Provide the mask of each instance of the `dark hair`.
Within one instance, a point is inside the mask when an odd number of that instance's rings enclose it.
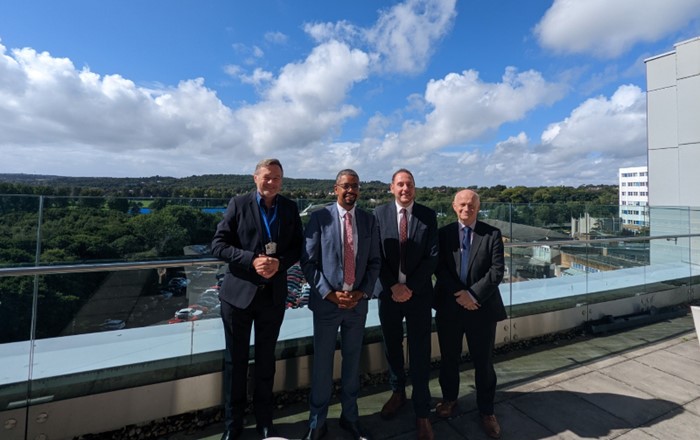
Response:
[[[282,172],[282,176],[284,173],[283,168],[281,163],[278,159],[274,158],[267,158],[269,159],[264,159],[258,162],[255,169],[254,174],[258,174],[257,173],[260,168],[272,166],[278,166]]]
[[[341,177],[347,175],[355,177],[359,182],[359,178],[358,173],[351,169],[344,169],[340,171],[339,171],[336,177],[336,183],[338,183]]]
[[[415,184],[415,179],[412,173],[408,169],[404,168],[401,168],[399,169],[393,173],[391,181],[393,183],[396,176],[400,173],[404,173],[408,174],[411,178],[414,184]]]

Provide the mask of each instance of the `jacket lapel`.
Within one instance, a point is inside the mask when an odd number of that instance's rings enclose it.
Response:
[[[328,207],[331,216],[330,229],[331,237],[337,237],[337,240],[331,240],[332,243],[336,243],[333,250],[335,254],[335,261],[343,261],[343,238],[341,232],[339,212],[335,203],[334,203]]]
[[[453,249],[452,252],[454,261],[454,265],[458,278],[460,273],[460,266],[461,254],[460,250],[459,229],[459,222],[453,222],[451,228],[449,235],[450,237],[454,237],[454,241],[450,240]]]
[[[259,204],[258,206],[257,201],[257,195],[255,190],[250,194],[249,201],[249,205],[250,209],[253,213],[253,218],[255,222],[256,231],[257,231],[258,242],[262,247],[265,240],[264,236],[262,229],[262,223]]]
[[[479,223],[478,219],[472,232],[472,239],[471,243],[469,260],[468,269],[469,274],[474,261],[482,242],[483,235],[481,233],[480,221]]]

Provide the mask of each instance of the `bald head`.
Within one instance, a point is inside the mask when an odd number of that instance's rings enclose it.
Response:
[[[460,222],[465,225],[471,225],[476,221],[480,206],[480,200],[479,195],[474,191],[467,188],[456,193],[452,205],[455,212]]]

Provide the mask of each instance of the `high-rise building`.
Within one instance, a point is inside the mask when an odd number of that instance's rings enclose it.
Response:
[[[649,203],[648,182],[648,166],[620,168],[618,174],[619,190],[619,216],[622,221],[622,227],[626,229],[637,230],[649,227],[649,214],[648,207]]]

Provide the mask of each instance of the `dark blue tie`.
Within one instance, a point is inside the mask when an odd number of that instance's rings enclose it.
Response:
[[[467,227],[464,227],[463,230],[461,247],[460,256],[460,280],[466,284],[467,280],[468,270],[469,256],[471,244],[471,228]]]

